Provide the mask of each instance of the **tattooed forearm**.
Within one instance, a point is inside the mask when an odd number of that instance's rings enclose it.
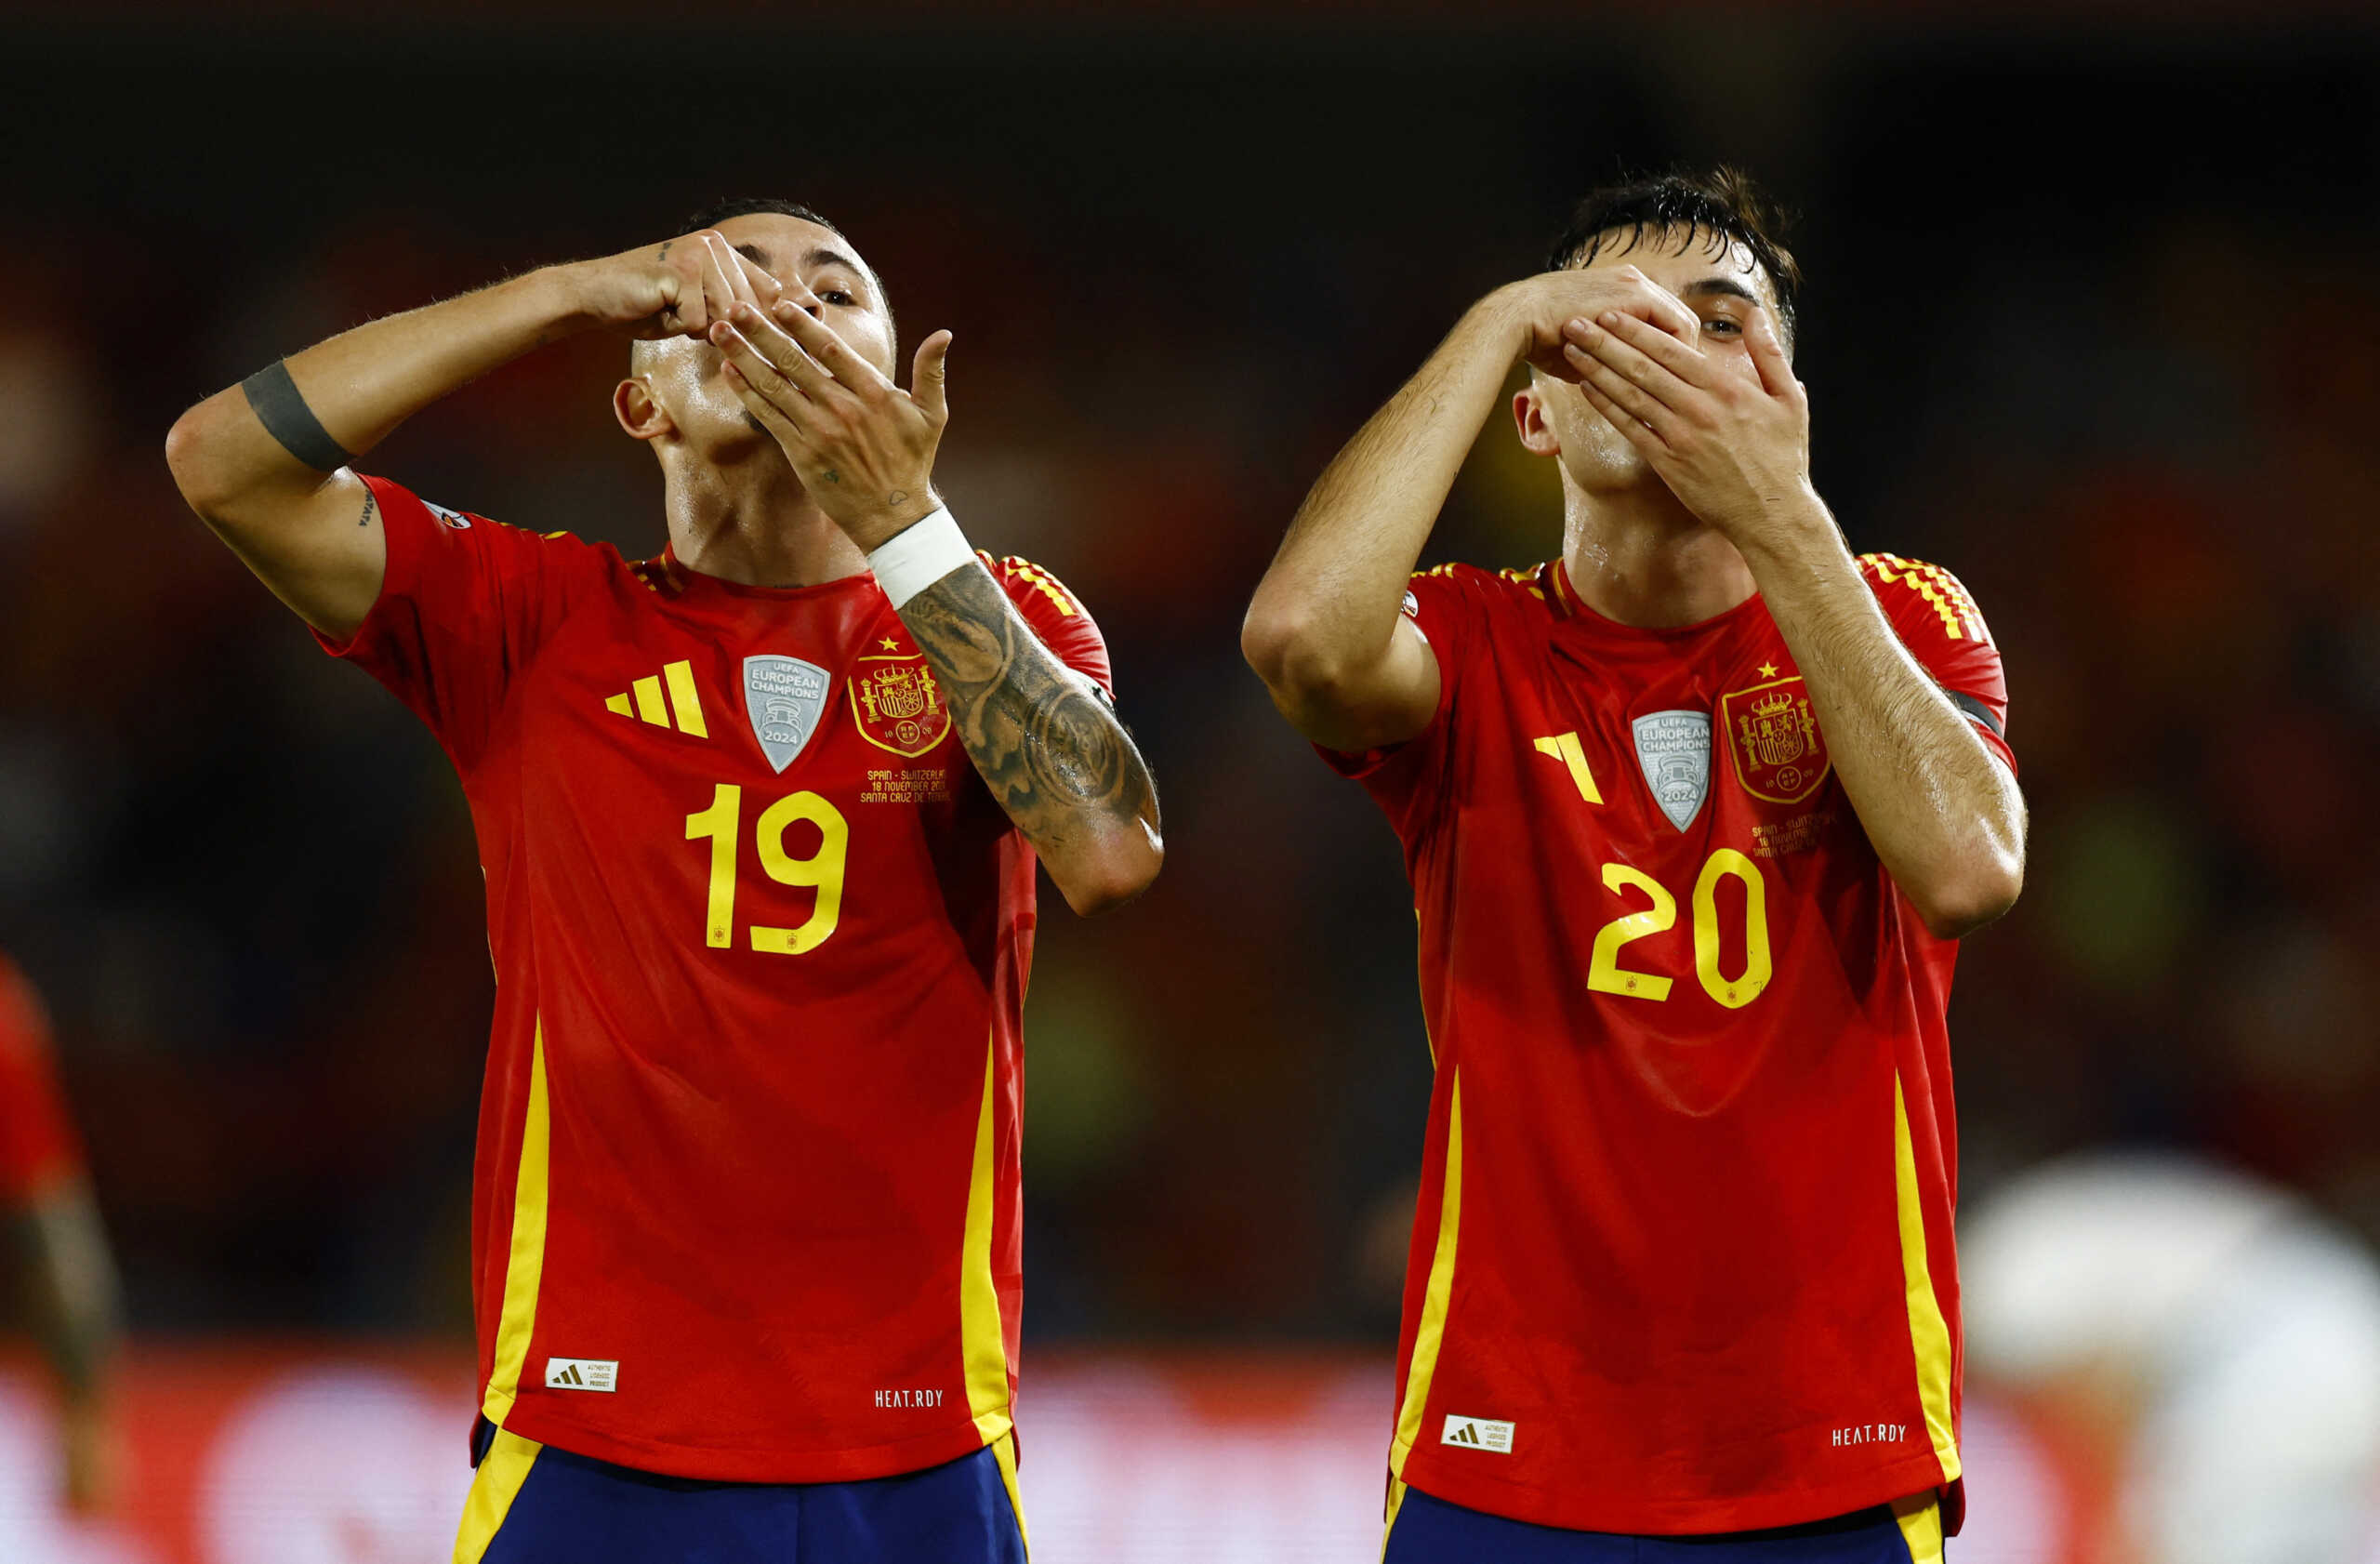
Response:
[[[972,565],[953,572],[906,602],[900,616],[941,679],[962,743],[998,801],[1058,873],[1067,850],[1098,841],[1119,827],[1154,843],[1159,833],[1158,807],[1151,775],[1117,717],[1091,689],[1041,643],[986,571]]]

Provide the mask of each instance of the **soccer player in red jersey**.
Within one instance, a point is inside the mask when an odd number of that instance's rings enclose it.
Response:
[[[1485,298],[1317,481],[1250,606],[1243,646],[1287,717],[1381,805],[1400,836],[1416,899],[1423,1007],[1437,1067],[1400,1345],[1387,1560],[1779,1558],[1925,1563],[1960,1513],[1954,1135],[1944,1011],[1958,938],[2007,909],[2020,884],[2025,816],[2006,744],[2001,663],[1974,603],[1947,571],[1885,554],[1853,557],[1809,481],[1807,402],[1788,363],[1797,272],[1746,183],[1725,174],[1643,180],[1590,196],[1541,273]],[[1454,475],[1517,360],[1532,372],[1511,405],[1527,449],[1557,461],[1565,504],[1561,556],[1531,571],[1447,565],[1408,579]]]
[[[56,1080],[47,1018],[31,982],[5,955],[0,955],[0,1234],[6,1234],[7,1268],[21,1275],[32,1324],[60,1386],[59,1433],[65,1499],[77,1511],[98,1510],[113,1496],[114,1441],[105,1407],[105,1372],[119,1335],[116,1278],[76,1134]]]
[[[1032,951],[1036,856],[1078,912],[1117,907],[1149,883],[1162,857],[1154,785],[1112,708],[1105,646],[1082,603],[1041,568],[973,553],[932,487],[949,335],[936,332],[916,352],[911,393],[893,385],[893,322],[880,281],[845,236],[806,207],[762,200],[714,208],[690,235],[604,259],[549,268],[335,337],[192,408],[167,440],[184,497],[335,654],[361,663],[430,725],[460,775],[480,840],[497,987],[477,1160],[474,1255],[483,1413],[458,1560],[1020,1559],[1011,1419],[1019,1304],[1020,1009]],[[668,543],[650,561],[432,504],[349,464],[417,409],[563,332],[600,326],[637,338],[613,411],[660,461]]]

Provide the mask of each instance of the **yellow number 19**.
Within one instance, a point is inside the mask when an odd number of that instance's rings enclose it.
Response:
[[[772,880],[784,885],[816,888],[816,899],[811,917],[796,929],[753,925],[748,933],[752,949],[767,953],[800,954],[814,948],[833,934],[839,923],[848,847],[848,823],[828,801],[805,790],[781,798],[762,812],[756,825],[755,842],[762,868]],[[685,818],[685,837],[690,841],[708,839],[711,844],[706,915],[706,943],[713,948],[732,946],[742,799],[740,786],[719,784],[710,806]],[[821,834],[817,849],[807,857],[796,858],[786,851],[785,835],[798,821],[813,824]]]

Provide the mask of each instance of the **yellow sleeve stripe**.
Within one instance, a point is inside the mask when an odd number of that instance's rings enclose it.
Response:
[[[1002,569],[1024,579],[1050,600],[1063,616],[1077,616],[1080,606],[1055,579],[1038,567],[1019,557],[1010,556],[999,561]]]
[[[1939,616],[1950,640],[1972,639],[1987,643],[1990,640],[1978,610],[1957,579],[1940,567],[1923,562],[1908,560],[1890,553],[1880,552],[1859,556],[1859,564],[1873,571],[1879,580],[1887,585],[1906,585],[1930,604]]]

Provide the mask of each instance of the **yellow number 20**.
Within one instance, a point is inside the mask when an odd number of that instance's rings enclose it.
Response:
[[[848,848],[848,823],[828,801],[805,790],[781,798],[761,813],[755,828],[755,843],[762,868],[772,880],[784,885],[816,888],[816,898],[811,917],[795,929],[754,925],[748,932],[752,949],[766,953],[800,954],[814,948],[831,936],[839,924]],[[711,843],[706,921],[706,945],[721,948],[732,945],[742,798],[740,786],[720,783],[708,808],[686,816],[684,836],[690,841],[708,839]],[[813,825],[819,831],[818,848],[806,857],[793,857],[786,849],[786,835],[799,821]]]
[[[1765,911],[1765,881],[1756,862],[1739,851],[1725,847],[1716,849],[1702,868],[1692,895],[1695,966],[1701,986],[1713,1001],[1732,1010],[1752,1002],[1770,982],[1773,967]],[[1607,863],[1601,871],[1606,889],[1615,894],[1633,889],[1649,897],[1651,908],[1607,921],[1596,934],[1586,984],[1591,990],[1654,1001],[1666,1000],[1673,984],[1670,977],[1620,968],[1617,958],[1622,945],[1670,930],[1677,921],[1675,896],[1652,878],[1627,865]],[[1720,880],[1731,876],[1740,880],[1746,892],[1744,972],[1730,979],[1720,973],[1721,935],[1718,924],[1717,889]]]

